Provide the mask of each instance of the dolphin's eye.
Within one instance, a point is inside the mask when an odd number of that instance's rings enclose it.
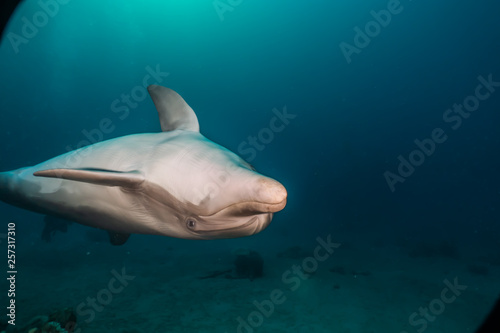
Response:
[[[194,229],[196,226],[196,220],[192,218],[188,218],[186,222],[187,227],[190,229]]]

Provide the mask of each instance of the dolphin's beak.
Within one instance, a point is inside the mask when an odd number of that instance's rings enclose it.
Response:
[[[199,225],[195,232],[203,238],[210,238],[217,234],[217,238],[232,238],[252,235],[257,233],[266,228],[270,223],[274,213],[280,211],[286,206],[287,196],[287,192],[284,186],[280,183],[270,178],[260,175],[247,182],[243,192],[244,194],[240,200],[224,208],[210,214],[199,217],[206,218],[211,217],[210,223]]]
[[[248,193],[249,194],[244,200],[226,207],[218,212],[218,214],[229,216],[248,216],[258,214],[271,213],[275,213],[282,210],[286,206],[287,196],[287,192],[284,186],[280,183],[268,177],[260,176],[257,180],[253,182]]]
[[[285,188],[282,184],[275,180],[267,177],[259,177],[256,187],[255,204],[257,204],[256,208],[259,212],[266,213],[268,212],[273,213],[277,212],[281,210],[286,206],[287,192]]]

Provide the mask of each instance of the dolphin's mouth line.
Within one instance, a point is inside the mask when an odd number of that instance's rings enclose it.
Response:
[[[253,224],[257,220],[257,216],[255,216],[248,221],[242,224],[232,227],[220,229],[202,230],[191,230],[193,233],[198,234],[206,234],[222,232],[230,231],[248,227],[249,226]]]
[[[287,199],[285,198],[284,200],[278,203],[273,203],[271,204],[263,202],[253,201],[248,201],[236,203],[225,207],[211,214],[203,215],[209,217],[214,216],[218,214],[231,214],[243,216],[246,215],[251,215],[267,213],[274,213],[279,211],[283,209],[286,205]]]

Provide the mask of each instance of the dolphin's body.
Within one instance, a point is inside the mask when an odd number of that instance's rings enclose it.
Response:
[[[90,226],[104,229],[121,234],[154,234],[189,239],[211,239],[247,236],[260,232],[270,223],[273,213],[285,208],[287,194],[285,189],[279,182],[259,174],[239,156],[209,140],[199,133],[199,127],[196,115],[186,102],[175,91],[153,84],[147,88],[159,113],[162,133],[131,135],[97,143],[59,156],[34,166],[0,173],[0,200],[36,212],[57,216]]]

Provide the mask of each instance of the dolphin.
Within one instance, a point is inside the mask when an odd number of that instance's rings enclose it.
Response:
[[[13,205],[36,212],[55,216],[89,226],[108,230],[119,239],[126,240],[130,234],[154,234],[186,239],[213,239],[242,237],[256,234],[268,226],[274,214],[286,206],[287,190],[278,181],[260,174],[248,163],[236,154],[206,138],[200,133],[198,120],[195,113],[179,94],[168,88],[150,84],[148,91],[158,111],[162,132],[129,135],[96,143],[67,153],[33,166],[0,173],[0,200]]]

